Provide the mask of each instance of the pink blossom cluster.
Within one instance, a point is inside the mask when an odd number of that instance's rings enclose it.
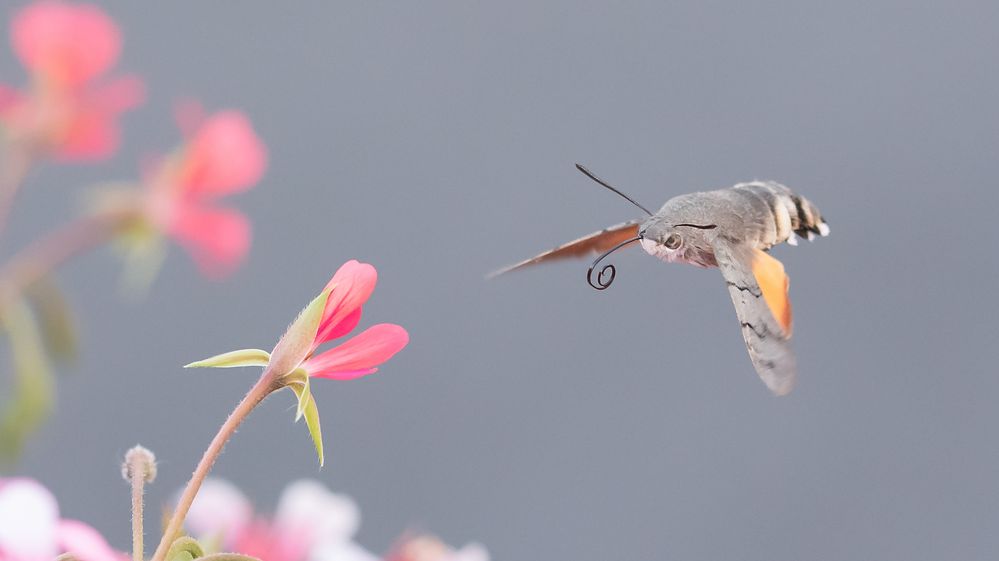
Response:
[[[49,156],[59,160],[94,161],[109,158],[121,145],[120,115],[142,103],[145,93],[143,81],[134,75],[106,78],[122,51],[122,34],[113,20],[97,6],[52,0],[41,0],[16,11],[10,26],[12,48],[30,77],[30,85],[20,89],[0,84],[0,140],[26,154],[33,162]],[[189,104],[177,115],[186,138],[180,147],[144,171],[141,187],[128,201],[133,218],[155,232],[173,238],[191,253],[202,272],[215,279],[231,273],[247,256],[251,238],[250,223],[242,212],[218,204],[223,197],[247,190],[260,181],[267,164],[267,150],[243,112],[227,109],[206,116]]]
[[[355,541],[355,535],[360,525],[360,512],[354,501],[348,496],[331,492],[322,484],[313,480],[301,480],[290,483],[283,491],[273,517],[261,516],[255,512],[249,499],[232,483],[219,479],[208,479],[188,515],[187,529],[203,543],[215,543],[220,551],[236,551],[269,561],[489,561],[489,555],[483,546],[473,543],[458,549],[451,548],[435,537],[427,535],[406,535],[384,556],[375,555]]]
[[[486,549],[475,542],[455,550],[431,535],[407,535],[400,539],[385,556],[376,555],[356,542],[355,536],[360,524],[359,508],[349,496],[330,492],[323,484],[313,480],[301,480],[290,483],[281,494],[274,516],[256,514],[250,500],[232,483],[221,479],[208,479],[187,517],[186,530],[216,551],[232,551],[269,561],[490,561]],[[50,561],[61,553],[70,553],[80,561],[126,561],[126,553],[114,550],[97,531],[83,522],[61,518],[56,498],[38,481],[25,478],[0,479],[0,561]]]

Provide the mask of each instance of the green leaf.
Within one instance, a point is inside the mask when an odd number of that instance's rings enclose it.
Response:
[[[34,308],[41,329],[41,333],[45,347],[54,358],[64,361],[69,361],[76,357],[77,343],[76,326],[70,306],[55,283],[47,279],[42,279],[33,284],[28,290],[26,294]]]
[[[325,290],[310,302],[289,327],[274,349],[270,366],[275,376],[281,377],[289,373],[300,365],[312,350],[312,345],[315,339],[326,304],[330,294],[330,290]]]
[[[270,353],[259,349],[243,349],[213,356],[209,358],[187,364],[184,368],[226,368],[252,366],[266,366],[270,360]]]
[[[199,542],[189,536],[182,536],[173,541],[166,555],[166,561],[192,561],[204,557],[204,551]]]
[[[18,455],[26,438],[35,430],[48,415],[52,407],[53,395],[53,380],[38,327],[29,307],[23,300],[10,300],[0,315],[0,319],[9,337],[14,377],[11,398],[7,403],[0,419],[0,456],[11,459]]]

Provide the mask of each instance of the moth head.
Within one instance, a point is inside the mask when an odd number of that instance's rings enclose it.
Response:
[[[710,231],[717,227],[713,224],[673,223],[662,220],[651,219],[640,227],[639,232],[643,249],[651,255],[667,262],[683,262],[690,261],[706,252],[710,252],[711,245],[709,239]]]

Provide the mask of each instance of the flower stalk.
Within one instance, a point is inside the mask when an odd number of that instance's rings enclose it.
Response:
[[[282,387],[281,381],[276,376],[271,369],[265,369],[261,377],[239,403],[221,427],[204,453],[191,478],[187,484],[169,521],[151,561],[164,561],[173,540],[179,536],[184,521],[198,492],[225,445],[253,409],[258,405],[271,393]]]
[[[0,310],[6,305],[10,299],[19,295],[28,287],[53,271],[71,258],[97,246],[113,237],[134,215],[131,211],[117,210],[116,211],[90,215],[62,227],[37,240],[15,255],[4,265],[0,268]]]
[[[30,151],[14,142],[7,142],[0,156],[0,236],[4,231],[11,208],[22,183],[33,163],[33,158]]]
[[[144,561],[143,509],[144,487],[146,483],[150,483],[156,478],[156,467],[154,454],[142,446],[136,446],[126,453],[124,462],[122,466],[122,475],[131,485],[132,515],[133,545],[133,561]]]

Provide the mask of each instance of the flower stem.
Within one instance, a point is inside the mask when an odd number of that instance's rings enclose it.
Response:
[[[3,147],[3,151],[0,155],[0,235],[4,231],[11,208],[22,183],[33,163],[31,151],[14,142],[9,142]]]
[[[125,461],[122,467],[122,474],[131,483],[133,546],[133,561],[144,561],[143,508],[144,485],[148,482],[152,482],[156,476],[156,468],[155,459],[152,453],[141,446],[137,446],[126,452]]]
[[[124,212],[110,212],[87,216],[69,224],[37,240],[16,254],[0,268],[0,309],[4,306],[9,299],[22,293],[24,289],[44,277],[72,257],[107,241],[132,215]]]
[[[179,535],[184,520],[201,486],[227,442],[253,409],[271,393],[281,387],[266,368],[263,374],[236,407],[219,430],[204,453],[184,491],[168,523],[151,561],[163,561],[173,540]]]
[[[144,483],[144,478],[133,469],[133,474],[131,478],[132,522],[133,550],[133,561],[144,561],[143,508]]]

